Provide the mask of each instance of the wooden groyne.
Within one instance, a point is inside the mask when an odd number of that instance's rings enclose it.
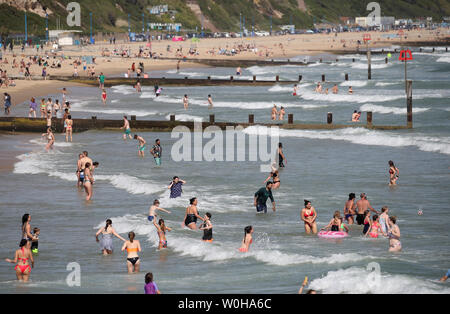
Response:
[[[341,124],[334,124],[332,121],[332,113],[327,113],[327,123],[302,123],[293,120],[293,114],[288,114],[288,121],[283,123],[255,123],[254,115],[250,113],[248,122],[215,122],[215,115],[210,115],[209,120],[201,123],[202,129],[212,126],[216,126],[224,130],[228,127],[235,127],[239,126],[246,127],[258,125],[269,127],[273,126],[277,126],[282,129],[309,130],[329,130],[336,129],[360,127],[379,130],[391,130],[408,129],[412,128],[412,123],[405,126],[385,125],[373,125],[372,120],[372,112],[367,112],[367,123]],[[42,118],[6,117],[0,117],[0,130],[8,132],[22,132],[45,133],[47,128],[46,119]],[[178,126],[184,126],[194,131],[194,121],[177,121],[175,115],[171,115],[169,120],[162,121],[152,120],[137,120],[135,116],[129,116],[130,126],[133,130],[159,132],[169,132]],[[118,120],[98,119],[95,115],[89,119],[73,119],[73,132],[82,132],[92,130],[110,130],[121,131],[120,129],[123,125],[123,120]],[[52,129],[60,134],[63,130],[63,123],[62,119],[52,119]]]

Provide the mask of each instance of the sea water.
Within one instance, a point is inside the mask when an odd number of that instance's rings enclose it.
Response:
[[[435,53],[416,53],[408,66],[408,78],[413,80],[414,130],[385,131],[356,128],[337,130],[279,130],[287,161],[286,168],[280,171],[281,188],[273,192],[278,210],[273,214],[269,203],[267,215],[257,215],[253,203],[254,193],[261,187],[268,174],[260,172],[261,161],[247,161],[235,162],[173,161],[171,147],[178,139],[167,133],[136,132],[147,140],[147,148],[159,137],[163,148],[162,165],[157,167],[147,149],[145,159],[137,158],[136,140],[123,141],[121,133],[110,131],[92,131],[74,134],[74,143],[65,143],[63,135],[57,134],[55,148],[47,154],[40,135],[0,137],[4,147],[28,151],[19,155],[12,172],[1,172],[0,256],[12,258],[21,236],[21,216],[28,212],[32,217],[31,225],[41,229],[38,253],[29,284],[16,283],[12,264],[0,263],[0,293],[143,293],[145,272],[153,272],[158,287],[164,293],[295,293],[306,275],[311,287],[323,293],[450,293],[448,283],[438,283],[449,267],[449,232],[450,78],[449,53],[440,50]],[[209,114],[214,112],[217,121],[247,122],[248,114],[254,114],[256,123],[269,123],[272,105],[284,106],[296,122],[325,123],[327,112],[333,112],[333,123],[349,124],[353,110],[372,111],[374,125],[406,125],[404,64],[393,59],[384,65],[384,57],[373,61],[372,81],[368,82],[365,57],[349,55],[332,64],[315,64],[308,66],[255,67],[243,69],[244,80],[254,76],[269,79],[279,75],[281,79],[294,80],[303,75],[298,97],[292,96],[292,86],[282,84],[270,86],[163,87],[163,94],[156,99],[152,87],[144,87],[140,95],[128,86],[108,88],[108,105],[102,106],[98,88],[69,88],[68,99],[73,103],[72,116],[120,119],[123,114],[136,115],[138,119],[168,120],[171,113],[185,121],[207,121]],[[318,228],[324,227],[331,219],[335,210],[342,210],[350,192],[366,193],[373,207],[379,211],[385,204],[398,219],[403,250],[398,253],[388,253],[388,240],[363,238],[361,226],[351,226],[348,239],[326,240],[305,233],[300,217],[304,199],[310,200],[318,213]],[[103,257],[94,235],[109,217],[116,231],[126,238],[128,232],[134,231],[142,246],[140,275],[126,274],[126,254],[121,251],[121,240],[114,238],[114,254]],[[77,189],[75,171],[78,154],[85,149],[100,166],[96,171],[93,200],[86,204],[84,191]],[[202,232],[180,227],[191,197],[198,197],[199,214],[212,213],[214,243],[201,242]],[[173,230],[167,233],[168,249],[157,251],[158,237],[154,227],[147,219],[148,208],[154,199],[159,199],[162,207],[173,213],[160,215]],[[203,68],[149,73],[154,76],[179,77],[229,77],[235,70],[230,68]],[[170,200],[168,186],[174,175],[186,181],[181,198]],[[244,255],[238,251],[247,224],[254,227],[254,239],[249,252]],[[398,187],[388,187],[388,160],[393,160],[400,171]],[[73,262],[80,264],[80,286],[68,286],[66,279],[72,270],[67,265]],[[314,86],[325,73],[330,95],[314,93]],[[243,130],[247,137],[265,132],[264,127],[254,126]],[[184,93],[190,97],[190,108],[186,112],[181,104]],[[28,107],[24,104],[16,108],[15,115],[25,115]],[[207,95],[213,95],[214,109],[208,109]],[[331,86],[338,83],[339,95],[331,95]],[[374,278],[373,263],[379,266],[379,275]],[[348,86],[352,86],[355,95],[347,95]],[[344,81],[345,72],[349,74],[351,81]],[[193,148],[203,145],[193,141]]]

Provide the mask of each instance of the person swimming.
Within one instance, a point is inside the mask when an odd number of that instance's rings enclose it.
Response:
[[[239,249],[240,252],[245,253],[243,252],[248,252],[250,245],[251,243],[252,245],[252,234],[254,231],[253,227],[250,225],[251,226],[246,226],[244,229],[244,237],[242,241],[241,246]]]

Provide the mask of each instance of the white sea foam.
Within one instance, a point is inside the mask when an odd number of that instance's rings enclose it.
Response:
[[[325,94],[320,94],[310,90],[306,90],[302,93],[300,93],[301,98],[307,100],[318,101],[337,102],[356,103],[379,102],[385,102],[405,98],[405,95],[398,94],[384,95],[362,95],[355,91],[353,95],[348,94],[344,94],[345,91],[340,94],[331,94],[333,93]],[[415,97],[416,99],[419,97]]]
[[[391,114],[389,113],[396,114],[406,114],[406,108],[393,107],[377,105],[369,104],[365,104],[360,107],[361,112],[362,111],[370,111],[383,114]],[[426,108],[414,107],[413,109],[413,113],[419,113],[424,112],[430,110],[430,108]]]
[[[378,82],[374,85],[377,86],[388,86],[400,84],[397,82]]]
[[[351,67],[355,69],[367,69],[368,67],[367,63],[352,63]],[[383,69],[391,66],[392,64],[393,63],[383,64],[373,64],[372,62],[371,67],[373,69]]]
[[[321,293],[332,294],[348,293],[357,294],[421,294],[450,293],[450,289],[444,285],[440,285],[431,281],[413,277],[408,275],[395,275],[381,272],[378,283],[375,278],[375,275],[363,268],[356,267],[352,267],[347,269],[341,269],[334,271],[329,271],[324,277],[312,280],[309,286],[312,289],[320,291]]]
[[[370,130],[363,128],[348,128],[330,131],[291,130],[285,130],[281,129],[279,133],[280,137],[293,137],[315,139],[324,139],[344,141],[362,145],[386,146],[393,147],[415,146],[420,150],[428,152],[435,152],[450,155],[450,137],[433,137],[420,134],[409,135],[405,134],[398,134],[390,132],[374,130]],[[267,134],[264,126],[250,126],[243,131],[248,134]]]
[[[450,57],[448,56],[446,57],[441,57],[436,60],[436,62],[441,62],[450,63]]]
[[[132,86],[124,85],[116,85],[111,88],[114,93],[117,93],[125,95],[131,94],[135,92],[135,90]]]
[[[368,83],[368,81],[355,80],[351,80],[349,81],[345,81],[339,85],[342,86],[346,86],[359,87],[366,86]]]
[[[203,120],[203,118],[198,116],[194,116],[185,114],[176,114],[175,117],[176,121],[189,121],[202,122]],[[167,119],[165,120],[170,120],[170,114],[165,117]]]

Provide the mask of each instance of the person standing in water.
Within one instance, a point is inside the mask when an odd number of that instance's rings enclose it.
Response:
[[[125,242],[126,242],[126,240],[116,233],[115,229],[112,227],[112,223],[111,219],[107,219],[106,221],[106,225],[105,227],[101,227],[96,234],[96,242],[100,242],[101,249],[104,256],[105,255],[112,254],[113,250],[112,236],[114,235],[115,236],[121,240]],[[102,237],[101,241],[97,238],[102,233]]]
[[[176,198],[181,196],[182,192],[182,185],[183,185],[187,182],[183,180],[181,180],[178,176],[174,176],[172,181],[168,187],[169,190],[170,188],[170,198]]]
[[[90,164],[89,162],[85,164],[84,173],[85,180],[84,181],[84,187],[87,195],[86,196],[86,201],[90,201],[92,197],[93,193],[93,188],[94,180],[93,175],[91,171],[91,162]]]
[[[355,209],[355,200],[356,198],[355,193],[351,193],[350,192],[348,201],[345,204],[344,209],[343,211],[345,216],[345,220],[347,220],[350,226],[351,225],[354,223],[353,215],[355,215],[356,214]]]
[[[334,94],[338,94],[338,88],[337,84],[335,84],[332,89],[332,93]]]
[[[396,252],[401,251],[402,247],[400,240],[400,236],[401,236],[399,227],[396,223],[397,218],[394,216],[390,216],[392,217],[389,217],[387,234],[389,238],[389,252]]]
[[[142,137],[135,134],[134,137],[135,140],[138,140],[139,143],[137,147],[138,151],[138,156],[140,157],[144,157],[145,154],[146,142]]]
[[[277,120],[278,113],[277,109],[277,105],[276,107],[275,103],[271,111],[271,120]]]
[[[106,90],[104,89],[102,90],[102,94],[101,96],[103,104],[106,105],[107,95]]]
[[[388,214],[389,210],[387,206],[383,206],[381,210],[382,213],[381,214],[379,219],[380,225],[384,233],[387,233],[389,225],[388,226],[389,216]]]
[[[202,240],[206,242],[212,242],[213,240],[213,235],[212,228],[213,228],[210,218],[211,220],[211,215],[208,211],[205,215],[204,219],[204,223],[201,225],[199,229],[202,230],[203,230],[204,234],[203,235]]]
[[[67,143],[70,135],[70,142],[72,142],[72,137],[73,121],[71,115],[68,115],[66,121],[65,119],[66,131],[66,141]]]
[[[298,90],[298,85],[296,84],[294,84],[293,92],[293,96],[297,96]]]
[[[127,116],[125,116],[123,117],[124,121],[124,125],[119,129],[124,129],[123,139],[126,140],[127,135],[130,139],[132,139],[131,132],[131,130],[129,122],[127,119]]]
[[[166,226],[164,220],[165,219],[159,219],[158,224],[156,222],[156,218],[153,222],[154,225],[157,230],[157,231],[159,238],[159,243],[158,250],[160,250],[163,248],[167,248],[167,240],[165,235],[167,230],[168,231],[170,232],[172,229]]]
[[[211,95],[209,93],[208,98],[208,102],[209,106],[208,104],[208,109],[212,109],[213,108],[213,104]]]
[[[236,69],[236,75],[239,76],[240,76],[242,71],[241,72],[241,68],[239,65]]]
[[[186,110],[188,109],[189,103],[187,94],[185,94],[183,98],[183,103],[185,111]]]
[[[161,294],[161,293],[158,289],[157,285],[156,284],[153,280],[153,274],[151,273],[147,273],[145,276],[145,286],[144,288],[145,294]]]
[[[31,219],[31,215],[29,214],[24,214],[22,217],[22,239],[29,240],[27,241],[37,240],[37,238],[31,234],[31,224],[30,226]]]
[[[150,152],[153,156],[156,164],[157,166],[161,165],[161,160],[162,148],[160,144],[160,140],[158,139],[156,139],[155,144],[150,151]]]
[[[306,234],[310,234],[311,232],[315,234],[317,234],[317,227],[316,223],[317,213],[314,207],[312,207],[311,202],[307,200],[304,200],[305,207],[301,210],[300,216],[302,221],[304,222],[304,226]]]
[[[246,226],[244,229],[244,237],[242,241],[241,246],[239,249],[239,251],[243,253],[248,252],[249,248],[252,243],[252,235],[254,231],[253,227],[251,226]]]
[[[156,216],[157,216],[156,212],[157,210],[166,212],[166,213],[170,214],[171,212],[167,210],[160,207],[159,208],[160,202],[161,201],[157,200],[158,199],[154,200],[153,205],[150,206],[149,210],[148,221],[152,222],[152,221],[156,220]]]
[[[372,223],[371,224],[369,229],[365,234],[365,236],[369,235],[372,238],[378,238],[380,232],[381,233],[385,236],[388,236],[383,231],[381,228],[379,221],[379,216],[377,215],[373,215]]]
[[[274,213],[276,211],[276,207],[274,199],[271,190],[274,184],[270,181],[266,183],[266,187],[263,187],[258,190],[254,195],[254,205],[256,208],[257,213],[261,213],[262,212],[267,213],[267,207],[266,203],[268,198],[270,198],[272,203]]]
[[[5,261],[9,263],[16,264],[14,269],[16,273],[17,280],[25,282],[28,282],[31,272],[31,268],[34,268],[34,261],[31,250],[28,247],[29,240],[22,239],[19,245],[20,249],[16,250],[15,255],[13,260],[7,258]],[[29,266],[31,261],[31,267]]]
[[[123,251],[127,250],[127,269],[129,274],[134,273],[138,273],[140,270],[140,262],[138,254],[138,252],[142,252],[139,240],[135,240],[135,233],[133,232],[129,232],[128,234],[129,240],[125,241],[122,247],[121,251]]]
[[[185,226],[193,230],[197,230],[196,221],[197,223],[197,218],[203,221],[205,219],[201,217],[198,212],[197,206],[198,202],[197,198],[193,197],[195,198],[190,199],[190,204],[186,209],[186,211],[182,226]]]
[[[357,208],[356,221],[358,225],[362,225],[364,221],[364,212],[368,209],[376,214],[379,214],[370,204],[365,193],[361,193],[360,195],[360,199],[356,203]]]
[[[284,119],[285,114],[285,110],[283,106],[281,106],[279,113],[279,121],[283,121]]]
[[[279,167],[281,168],[285,167],[284,163],[288,163],[287,162],[286,158],[283,152],[283,148],[282,143],[279,143],[278,148],[278,157]]]
[[[55,138],[50,126],[47,129],[47,133],[43,133],[42,136],[47,138],[47,144],[45,148],[48,153],[49,149],[53,149],[53,146],[55,142]]]
[[[398,183],[396,183],[399,177],[399,169],[396,167],[395,166],[392,160],[390,160],[388,161],[389,167],[389,173],[390,177],[389,181],[389,185],[395,185]]]

